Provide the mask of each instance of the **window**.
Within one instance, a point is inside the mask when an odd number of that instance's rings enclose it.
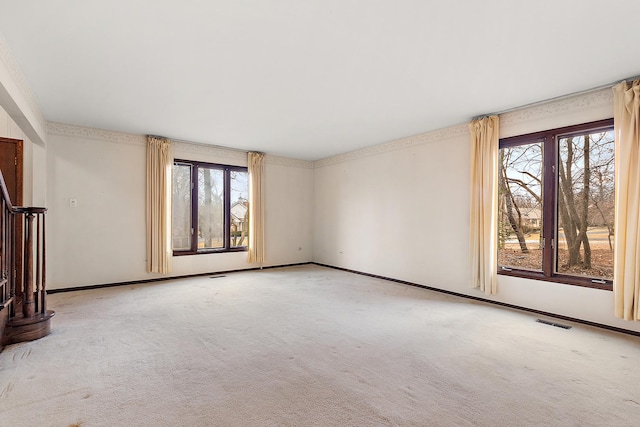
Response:
[[[179,255],[246,250],[248,242],[248,216],[249,212],[248,191],[248,168],[189,161],[175,160],[173,167],[172,208],[172,240],[174,255]]]
[[[614,195],[614,142],[613,119],[590,123],[500,140],[498,186],[498,273],[607,289],[611,289],[613,277]]]

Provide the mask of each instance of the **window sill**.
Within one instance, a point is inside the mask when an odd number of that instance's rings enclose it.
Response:
[[[605,283],[594,283],[591,278],[583,278],[575,276],[557,275],[549,277],[545,276],[542,272],[529,271],[523,270],[516,270],[514,269],[510,271],[502,270],[498,270],[498,275],[502,275],[527,279],[543,281],[575,286],[612,291],[613,287],[612,283],[609,281],[605,281]]]
[[[248,247],[244,246],[240,247],[228,249],[220,249],[200,250],[195,252],[189,251],[173,251],[173,255],[174,257],[194,255],[205,255],[223,253],[244,252],[248,252]]]

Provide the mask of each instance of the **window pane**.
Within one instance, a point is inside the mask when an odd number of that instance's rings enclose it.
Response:
[[[224,190],[223,171],[219,169],[207,168],[202,167],[198,169],[198,249],[224,248],[224,215],[223,194]]]
[[[231,218],[230,225],[231,247],[248,246],[249,218],[248,185],[248,172],[230,171],[231,205]]]
[[[558,198],[557,202],[558,216],[556,269],[558,273],[562,273],[613,280],[614,174],[614,131],[607,131],[567,137],[559,138],[558,185]]]
[[[190,250],[191,228],[191,165],[174,164],[172,176],[173,181],[172,186],[172,244],[174,250]]]
[[[498,265],[504,267],[529,270],[542,271],[542,195],[543,151],[541,141],[531,144],[501,148],[499,154],[499,173],[498,248]]]

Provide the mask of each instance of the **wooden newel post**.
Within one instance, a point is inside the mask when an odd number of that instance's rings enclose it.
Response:
[[[42,214],[42,249],[40,253],[42,254],[41,265],[41,312],[46,314],[46,250],[46,237],[45,220],[45,216],[46,215]]]
[[[22,306],[24,318],[29,318],[35,315],[34,281],[33,278],[33,226],[34,214],[28,213],[26,216],[26,227],[24,253],[24,283],[23,306]]]

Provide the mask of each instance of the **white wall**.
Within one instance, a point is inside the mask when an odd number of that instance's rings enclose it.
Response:
[[[484,294],[469,287],[468,263],[469,201],[469,136],[467,124],[372,147],[315,162],[314,194],[315,198],[314,247],[314,261],[326,264],[407,281],[449,291],[485,298]],[[636,331],[640,331],[640,324],[613,318],[613,292],[554,283],[499,276],[497,301]],[[501,115],[501,137],[509,136],[613,117],[611,90],[602,91],[527,108]]]
[[[55,289],[147,279],[163,276],[146,272],[145,217],[145,174],[146,150],[144,137],[50,123],[47,148],[48,236],[48,289]],[[311,197],[313,172],[311,163],[271,157],[267,157],[265,177],[267,198],[266,227],[267,231],[266,266],[305,262],[311,261],[312,202]],[[250,268],[257,266],[246,262],[247,252],[227,253],[173,257],[173,276]],[[230,150],[177,142],[174,146],[174,156],[180,158],[246,166],[246,154]],[[71,208],[68,201],[73,198],[77,200],[77,208]]]

